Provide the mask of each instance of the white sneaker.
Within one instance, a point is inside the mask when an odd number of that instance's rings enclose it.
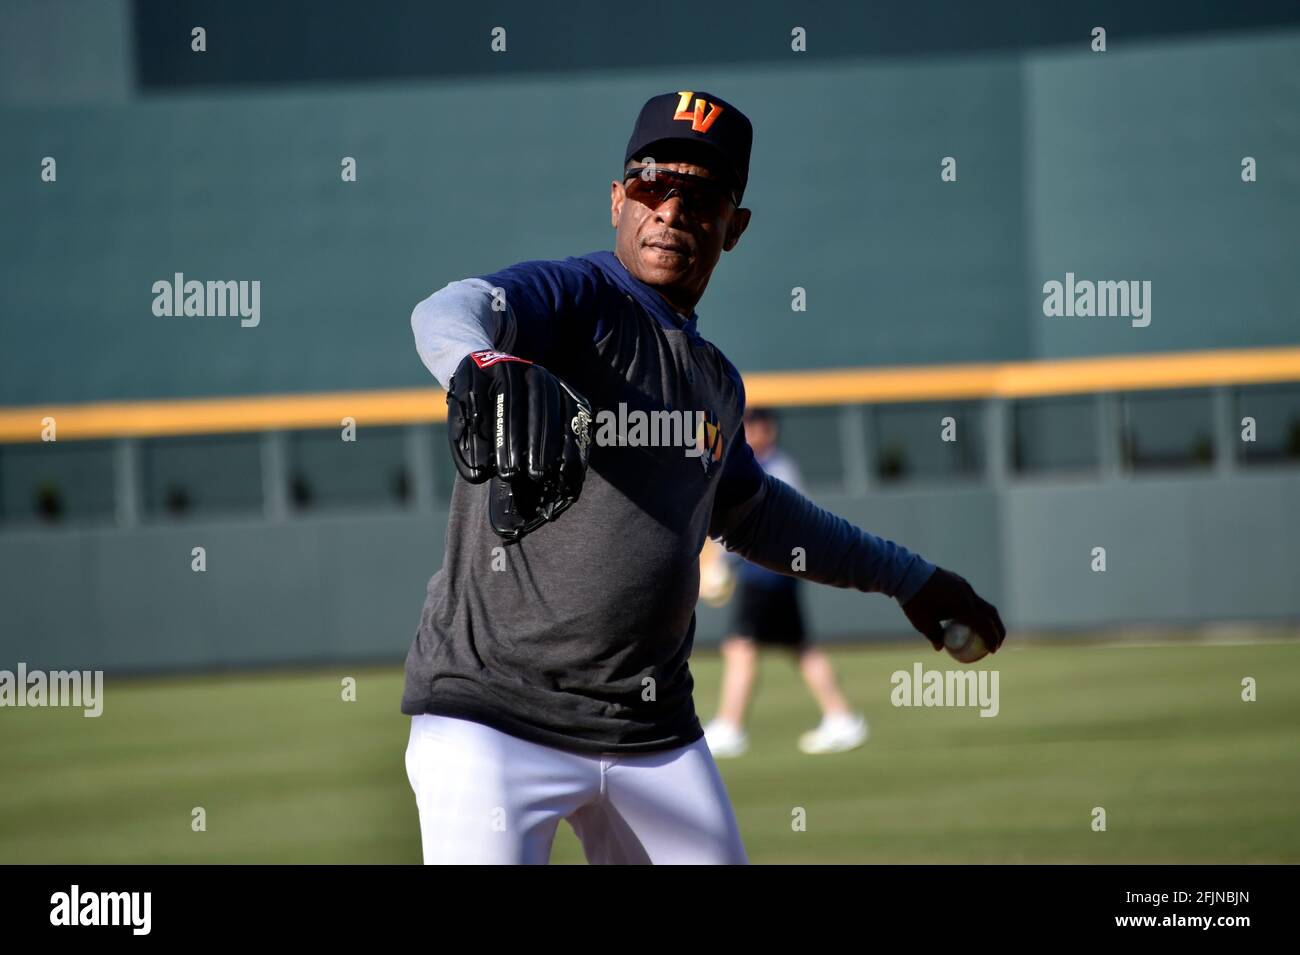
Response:
[[[861,714],[855,713],[824,718],[817,728],[801,735],[798,746],[801,751],[808,754],[820,754],[850,751],[863,745],[869,737],[868,724]]]
[[[715,759],[739,757],[748,750],[748,738],[745,732],[729,722],[714,719],[705,728],[706,743]]]

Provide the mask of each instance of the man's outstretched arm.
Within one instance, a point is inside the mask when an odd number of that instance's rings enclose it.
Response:
[[[764,473],[741,436],[741,445],[733,448],[723,472],[712,516],[710,535],[721,540],[728,550],[775,572],[838,587],[885,594],[898,600],[911,624],[939,650],[943,644],[943,622],[956,619],[977,631],[991,651],[996,651],[1006,634],[996,608],[978,596],[964,579],[929,562],[896,543],[875,536],[826,511],[784,483]]]
[[[447,439],[459,475],[470,484],[492,483],[488,493],[490,526],[504,539],[515,543],[547,521],[555,520],[579,498],[588,462],[592,410],[586,398],[546,367],[548,355],[598,326],[600,288],[589,263],[572,260],[524,262],[489,275],[452,282],[419,303],[412,312],[411,325],[421,360],[447,391]]]
[[[410,320],[420,358],[445,390],[461,360],[470,353],[494,349],[545,365],[557,338],[566,335],[572,340],[589,339],[600,330],[599,292],[591,267],[578,260],[536,261],[517,264],[488,275],[451,282],[416,305]]]
[[[412,312],[411,323],[418,352],[424,364],[445,390],[449,390],[453,374],[464,357],[474,352],[496,349],[508,352],[513,335],[504,313],[493,309],[493,287],[483,279],[471,278],[450,283],[420,302]]]

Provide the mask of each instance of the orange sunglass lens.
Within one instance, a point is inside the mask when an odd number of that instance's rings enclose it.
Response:
[[[638,175],[629,180],[626,186],[627,196],[656,208],[671,192],[681,196],[688,207],[710,212],[715,211],[726,200],[722,191],[703,187],[698,183],[668,175],[661,171],[654,179],[643,179]]]
[[[673,187],[665,178],[659,178],[648,180],[643,179],[638,176],[629,181],[627,188],[628,195],[637,200],[657,203],[661,202]]]

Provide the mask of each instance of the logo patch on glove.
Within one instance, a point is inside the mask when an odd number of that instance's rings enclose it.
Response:
[[[471,353],[471,358],[480,369],[486,368],[503,361],[513,361],[531,365],[530,361],[502,352],[491,350],[485,350]]]

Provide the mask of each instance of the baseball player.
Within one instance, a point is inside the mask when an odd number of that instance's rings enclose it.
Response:
[[[939,649],[945,620],[965,621],[995,649],[1006,635],[997,612],[962,579],[821,509],[761,469],[743,436],[744,386],[736,368],[698,330],[696,308],[722,253],[736,248],[752,217],[741,201],[748,181],[752,126],[741,110],[709,93],[686,91],[654,96],[641,109],[610,192],[616,249],[555,261],[533,261],[448,284],[415,307],[412,324],[420,358],[448,392],[448,437],[457,470],[442,566],[432,578],[407,665],[402,711],[413,716],[405,766],[417,800],[425,863],[546,863],[560,819],[568,820],[592,863],[741,863],[747,861],[733,812],[695,712],[688,661],[694,636],[699,554],[707,534],[750,562],[792,574],[792,548],[803,548],[806,580],[894,597],[912,624]],[[648,443],[609,420],[631,421],[631,412],[696,422],[676,446]]]
[[[723,673],[718,714],[705,728],[705,737],[714,758],[740,757],[748,750],[748,735],[743,727],[757,681],[759,647],[781,647],[792,652],[804,681],[823,714],[819,726],[800,735],[799,749],[813,755],[849,751],[862,745],[868,737],[868,725],[863,715],[853,711],[840,689],[830,658],[810,641],[805,628],[797,576],[776,573],[742,559],[739,566],[732,633],[722,641]],[[744,412],[744,437],[765,473],[802,492],[801,474],[795,461],[777,446],[780,423],[771,409],[750,407]]]

